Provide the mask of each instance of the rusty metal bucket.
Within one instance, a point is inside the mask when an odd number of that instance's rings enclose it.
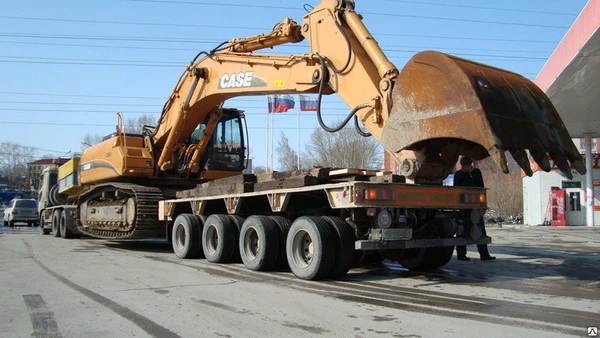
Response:
[[[466,155],[478,160],[491,156],[504,173],[509,172],[505,151],[509,152],[527,175],[531,176],[532,172],[526,150],[544,171],[549,171],[551,167],[548,158],[552,159],[558,168],[571,178],[571,165],[581,174],[585,174],[585,165],[560,117],[547,96],[532,82],[518,74],[434,51],[425,51],[415,55],[406,65],[396,80],[392,98],[393,107],[383,132],[381,141],[385,148],[401,160],[401,154],[410,151],[426,154],[428,164],[433,163],[436,156],[444,163],[432,173],[424,169],[419,175],[426,176],[447,175],[453,168],[459,155]]]

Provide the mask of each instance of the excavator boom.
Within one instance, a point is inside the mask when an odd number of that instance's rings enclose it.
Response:
[[[173,152],[208,113],[227,99],[235,96],[286,93],[316,93],[320,95],[337,93],[352,109],[345,122],[353,117],[361,121],[368,131],[400,164],[401,172],[410,182],[438,182],[450,173],[460,155],[468,155],[478,160],[491,156],[504,173],[509,173],[505,151],[510,153],[526,174],[532,175],[527,152],[545,170],[550,170],[549,157],[570,178],[572,166],[581,173],[586,172],[583,162],[564,125],[549,99],[535,84],[518,74],[434,51],[421,52],[414,56],[400,72],[387,58],[354,9],[354,1],[324,0],[305,16],[301,26],[289,18],[277,24],[271,33],[230,41],[189,66],[170,98],[154,136],[154,143],[163,148],[156,165],[163,171],[173,167]],[[258,49],[307,40],[310,45],[310,54],[283,56],[255,54]],[[320,105],[316,116],[327,131],[338,131],[339,127],[328,127],[321,121]]]

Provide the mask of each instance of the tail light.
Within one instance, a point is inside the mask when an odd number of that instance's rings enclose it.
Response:
[[[482,204],[486,203],[486,197],[485,193],[463,193],[461,196],[461,202],[464,203],[477,203]]]
[[[391,189],[375,188],[370,188],[365,190],[364,195],[364,199],[367,200],[394,200],[395,198],[395,190]]]
[[[11,212],[12,215],[17,215],[18,213],[18,211],[13,209]]]

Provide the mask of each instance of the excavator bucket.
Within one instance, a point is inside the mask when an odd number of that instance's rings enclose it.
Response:
[[[382,135],[382,145],[398,157],[402,150],[424,151],[430,154],[446,154],[445,171],[452,170],[459,155],[466,155],[478,160],[491,156],[504,173],[509,172],[505,151],[509,151],[515,160],[527,175],[532,176],[532,171],[526,149],[541,169],[547,171],[551,169],[549,157],[566,176],[571,177],[571,166],[583,175],[586,171],[584,163],[560,117],[547,96],[537,86],[527,79],[514,73],[434,51],[425,51],[415,55],[406,65],[396,80],[391,96],[392,109]],[[447,152],[454,152],[449,157]]]

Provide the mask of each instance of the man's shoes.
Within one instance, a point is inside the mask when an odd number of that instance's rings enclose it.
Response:
[[[457,256],[457,260],[464,261],[470,261],[470,258],[469,258],[465,256]]]
[[[481,260],[484,261],[489,261],[497,259],[495,258],[497,257],[493,256],[487,255],[489,256],[485,256],[481,257]]]

